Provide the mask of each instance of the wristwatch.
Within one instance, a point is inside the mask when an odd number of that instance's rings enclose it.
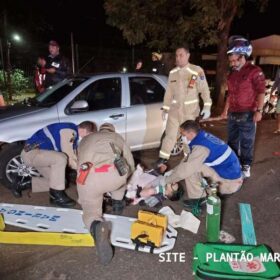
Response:
[[[263,109],[261,108],[257,108],[256,112],[263,113]]]

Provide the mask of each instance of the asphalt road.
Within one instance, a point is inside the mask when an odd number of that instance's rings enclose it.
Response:
[[[197,235],[182,229],[178,229],[178,237],[174,248],[172,252],[181,253],[184,257],[180,263],[174,256],[169,259],[170,262],[160,262],[159,255],[146,254],[119,248],[115,248],[115,255],[110,265],[104,267],[98,264],[94,248],[76,248],[53,246],[0,245],[0,280],[55,280],[102,279],[106,280],[131,279],[192,279],[192,251],[196,242],[205,242],[205,212],[200,216],[201,224]],[[273,135],[272,131],[275,127],[275,120],[265,120],[258,127],[254,162],[251,178],[244,183],[242,190],[233,196],[223,201],[222,229],[233,235],[236,239],[236,243],[241,243],[241,230],[238,206],[240,202],[251,204],[258,244],[267,244],[276,252],[280,252],[279,234],[280,230],[279,215],[280,211],[280,157],[274,156],[273,152],[280,151],[280,136]],[[23,198],[19,199],[14,198],[7,189],[0,185],[0,202],[39,205],[49,206],[48,201],[48,193],[24,194]],[[158,150],[148,150],[134,155],[148,166],[157,159]],[[225,139],[226,129],[225,122],[219,122],[205,128]],[[130,206],[125,209],[124,216],[136,217],[139,206]],[[182,202],[167,202],[179,215],[182,209]],[[77,197],[76,187],[73,186],[67,190],[72,197]],[[172,159],[172,166],[181,159],[179,157]],[[9,226],[7,230],[17,231],[19,229]]]

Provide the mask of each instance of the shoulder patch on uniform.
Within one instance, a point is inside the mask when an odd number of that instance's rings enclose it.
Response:
[[[74,130],[72,133],[72,136],[70,140],[70,143],[74,143],[77,136],[76,132]]]
[[[197,75],[199,75],[200,80],[205,80],[206,78],[205,79],[205,74],[202,72],[201,72]]]

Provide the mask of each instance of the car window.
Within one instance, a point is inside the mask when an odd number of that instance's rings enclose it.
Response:
[[[153,78],[149,77],[131,77],[129,79],[130,93],[131,105],[144,104],[149,104],[161,102],[163,101],[165,90],[163,86],[157,81]]]
[[[88,86],[78,95],[76,97],[73,101],[83,100],[87,101],[89,106],[89,111],[94,111],[112,108],[117,108],[121,107],[121,78],[104,78],[106,79],[101,79],[94,82]]]
[[[56,104],[86,80],[86,78],[80,78],[82,79],[77,79],[67,80],[57,84],[54,86],[50,87],[43,92],[43,93],[36,97],[36,101],[39,106],[49,107]]]

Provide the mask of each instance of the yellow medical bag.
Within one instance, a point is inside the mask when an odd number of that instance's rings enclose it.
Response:
[[[138,245],[147,245],[153,247],[160,247],[162,242],[165,231],[167,227],[167,217],[163,215],[146,211],[140,210],[138,213],[138,220],[132,223],[131,230],[131,240]]]
[[[165,231],[167,227],[168,223],[167,218],[167,216],[160,214],[146,211],[140,210],[138,212],[138,220],[152,225],[162,227],[164,230]]]
[[[156,226],[139,221],[135,221],[132,225],[131,230],[131,238],[133,242],[152,246],[156,247],[160,247],[162,242],[163,236],[164,231],[162,227]]]

